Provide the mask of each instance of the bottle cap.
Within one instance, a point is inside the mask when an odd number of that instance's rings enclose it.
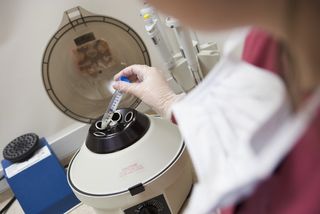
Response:
[[[127,82],[130,83],[130,81],[126,76],[122,76],[118,79],[121,81]]]

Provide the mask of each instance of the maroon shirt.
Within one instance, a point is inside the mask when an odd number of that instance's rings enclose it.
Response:
[[[320,108],[318,108],[317,114],[307,130],[294,147],[278,166],[271,176],[261,183],[258,186],[250,197],[245,199],[232,208],[222,210],[222,214],[232,213],[243,214],[320,214]],[[248,62],[259,67],[267,69],[280,75],[279,52],[280,54],[278,43],[267,34],[259,30],[253,30],[247,37],[244,50],[243,59]]]

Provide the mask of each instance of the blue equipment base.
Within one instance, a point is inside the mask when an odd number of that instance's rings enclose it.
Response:
[[[76,197],[69,186],[67,181],[66,174],[64,169],[46,141],[44,137],[39,140],[40,148],[47,147],[51,154],[46,157],[14,175],[8,175],[7,172],[8,168],[14,164],[7,160],[2,160],[1,164],[4,170],[6,179],[14,194],[26,214],[57,214],[66,212],[80,202]]]

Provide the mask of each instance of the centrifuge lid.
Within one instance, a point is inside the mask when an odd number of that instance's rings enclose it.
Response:
[[[60,110],[70,117],[82,122],[91,123],[104,113],[105,109],[111,98],[113,91],[112,84],[113,76],[122,69],[127,66],[134,64],[145,64],[150,65],[150,58],[145,45],[137,33],[126,24],[113,18],[93,14],[80,7],[76,7],[65,12],[63,19],[58,30],[53,36],[49,42],[44,53],[42,63],[42,75],[46,91],[53,102]],[[125,95],[119,107],[126,107],[135,108],[141,101],[132,95]]]

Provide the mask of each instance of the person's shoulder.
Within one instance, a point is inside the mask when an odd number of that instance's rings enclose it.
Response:
[[[263,30],[257,28],[253,28],[249,33],[246,38],[243,51],[242,59],[247,62],[251,64],[264,69],[281,76],[282,71],[281,60],[281,43],[275,39],[272,35]]]

